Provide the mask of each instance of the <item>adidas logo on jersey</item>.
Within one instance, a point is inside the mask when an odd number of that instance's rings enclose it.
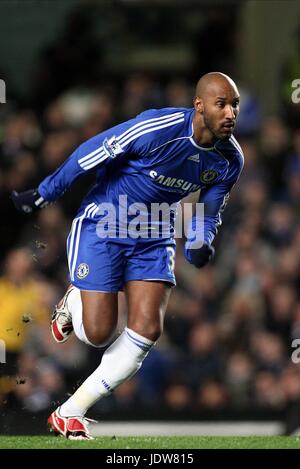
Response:
[[[199,163],[200,159],[200,154],[198,153],[199,154],[192,155],[187,158],[189,160],[193,161],[197,163]]]

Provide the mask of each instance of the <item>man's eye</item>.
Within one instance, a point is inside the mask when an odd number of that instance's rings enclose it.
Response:
[[[224,103],[220,102],[218,102],[217,105],[219,107],[224,107]]]

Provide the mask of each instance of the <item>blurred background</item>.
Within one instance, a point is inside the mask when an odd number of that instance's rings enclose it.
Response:
[[[94,180],[93,174],[79,180],[60,201],[28,218],[14,211],[9,195],[13,189],[20,191],[35,187],[47,175],[56,169],[81,142],[115,124],[132,117],[145,109],[169,106],[191,107],[195,83],[207,71],[221,71],[230,75],[238,84],[241,95],[241,109],[236,135],[245,153],[245,168],[223,216],[223,225],[215,241],[216,257],[213,263],[198,271],[183,260],[182,243],[178,242],[176,269],[178,287],[173,290],[165,322],[165,333],[136,376],[95,405],[90,415],[103,421],[127,420],[241,421],[245,419],[282,422],[282,433],[291,435],[300,425],[300,365],[293,359],[292,341],[300,336],[300,105],[292,102],[293,80],[300,79],[300,2],[295,0],[224,1],[178,0],[102,0],[97,1],[57,0],[0,0],[0,78],[6,82],[6,104],[0,104],[0,339],[6,342],[6,363],[0,363],[0,433],[32,434],[45,432],[45,418],[98,366],[101,351],[85,346],[73,337],[66,344],[58,346],[50,337],[49,322],[53,306],[60,298],[68,285],[65,243],[71,221],[83,197]],[[120,330],[126,318],[126,305],[120,293]]]

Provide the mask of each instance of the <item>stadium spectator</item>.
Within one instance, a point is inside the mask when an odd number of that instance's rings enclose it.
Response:
[[[30,328],[31,323],[38,325],[46,324],[49,320],[49,310],[46,308],[38,288],[38,279],[34,272],[34,263],[30,251],[24,247],[10,251],[7,255],[4,264],[4,271],[0,281],[0,335],[6,346],[6,358],[7,362],[5,367],[1,368],[3,374],[16,375],[16,365],[18,356],[25,344]]]

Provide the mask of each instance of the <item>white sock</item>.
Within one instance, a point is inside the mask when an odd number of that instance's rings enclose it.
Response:
[[[74,287],[68,296],[67,300],[67,304],[68,308],[71,313],[72,317],[72,322],[74,331],[78,339],[89,345],[96,346],[90,342],[85,334],[82,317],[82,311],[83,311],[80,291],[78,288]]]
[[[60,411],[62,416],[83,416],[86,412],[97,400],[106,395],[123,382],[131,377],[138,371],[154,342],[138,334],[129,328],[125,328],[123,332],[104,353],[102,360],[99,366],[84,382],[77,390],[61,407]]]

